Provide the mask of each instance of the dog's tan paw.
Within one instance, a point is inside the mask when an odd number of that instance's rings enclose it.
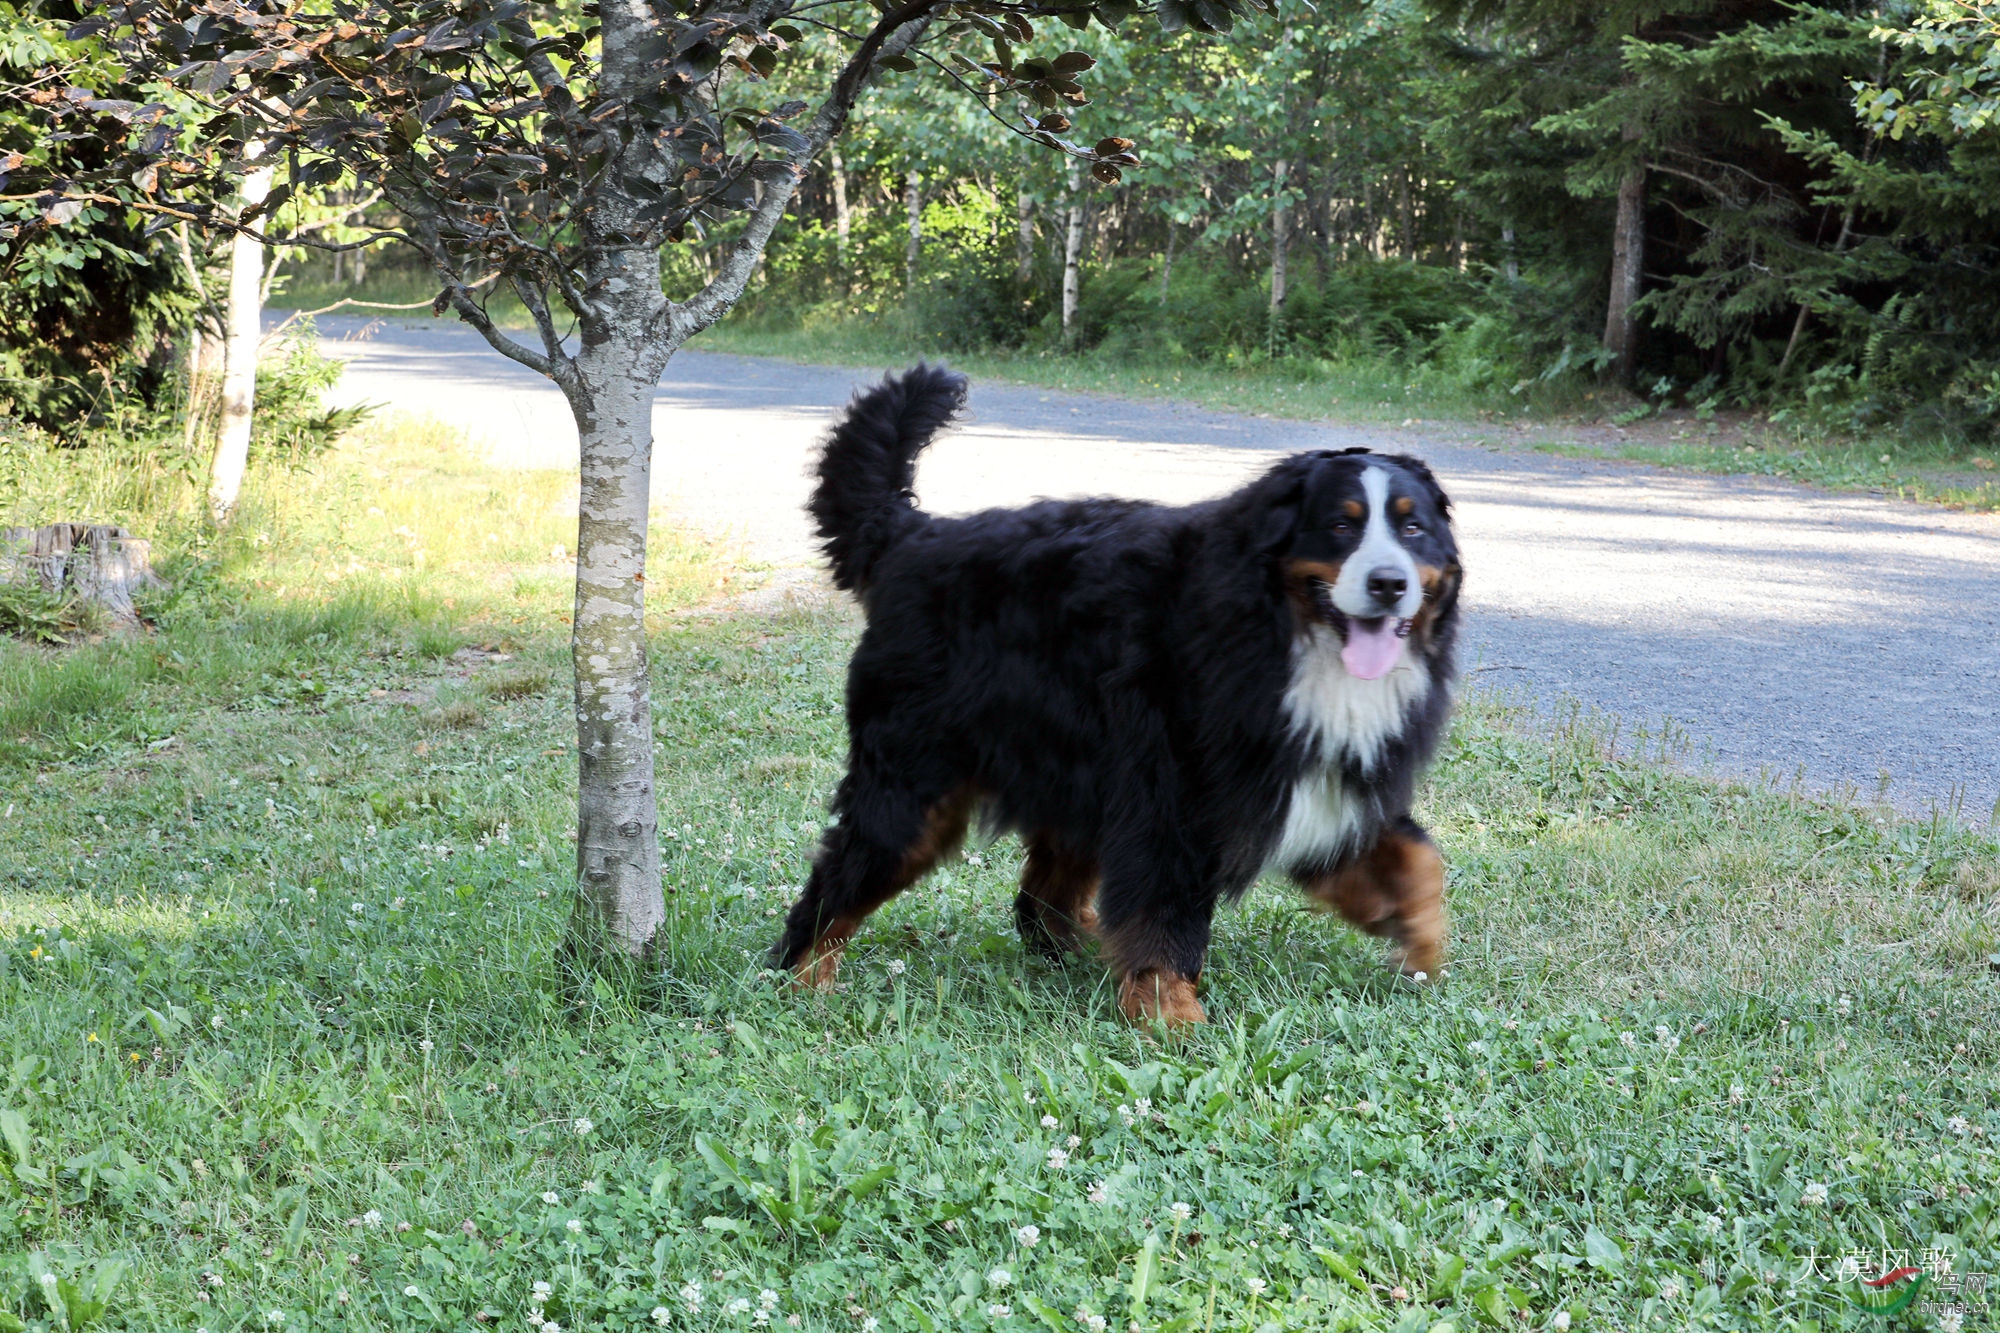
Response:
[[[1129,1021],[1141,1024],[1161,1023],[1171,1027],[1206,1023],[1206,1014],[1197,997],[1194,982],[1177,974],[1158,970],[1148,970],[1125,978],[1120,982],[1119,1003],[1121,1011]]]
[[[793,989],[809,990],[824,994],[834,990],[844,951],[844,945],[837,944],[830,946],[815,946],[793,969]]]

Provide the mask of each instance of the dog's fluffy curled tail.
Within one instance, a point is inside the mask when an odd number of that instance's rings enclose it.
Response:
[[[817,471],[818,483],[808,506],[838,587],[864,593],[878,560],[926,519],[915,506],[912,491],[917,456],[962,407],[967,389],[967,379],[942,367],[921,364],[856,396],[824,447]]]

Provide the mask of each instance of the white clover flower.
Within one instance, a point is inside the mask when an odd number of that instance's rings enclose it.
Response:
[[[365,913],[365,904],[359,902],[355,902],[350,905],[350,912],[355,915],[361,915]]]
[[[363,1213],[361,1220],[364,1226],[372,1228],[379,1227],[383,1221],[383,1216],[380,1211],[372,1208]]]
[[[774,1310],[779,1303],[780,1299],[779,1293],[771,1289],[764,1289],[759,1294],[758,1303],[759,1307],[767,1311]]]
[[[560,1196],[555,1190],[547,1190],[541,1196],[541,1200],[545,1205],[554,1206],[560,1203]]]
[[[1066,1148],[1072,1151],[1080,1147],[1081,1141],[1080,1137],[1074,1133],[1066,1137],[1064,1144]]]
[[[1661,1297],[1668,1301],[1678,1300],[1682,1293],[1682,1289],[1677,1281],[1670,1279],[1661,1285],[1660,1292]]]
[[[986,1274],[986,1280],[989,1286],[997,1290],[1004,1289],[1012,1283],[1013,1279],[1011,1272],[1003,1268],[995,1267]]]
[[[531,1303],[538,1304],[544,1303],[552,1296],[552,1285],[546,1281],[538,1280],[533,1283],[529,1299]]]
[[[419,1288],[414,1284],[407,1284],[403,1290],[403,1294],[407,1297],[416,1298],[421,1294]]]
[[[264,1318],[268,1325],[277,1326],[282,1325],[285,1319],[285,1312],[281,1309],[271,1309],[265,1313]]]
[[[1109,1323],[1104,1316],[1092,1313],[1084,1316],[1081,1321],[1088,1333],[1105,1333]]]
[[[1799,1199],[1800,1205],[1808,1207],[1826,1207],[1830,1196],[1828,1186],[1818,1182],[1810,1182],[1804,1188]]]
[[[216,1014],[211,1017],[210,1022],[211,1029],[220,1030],[225,1026],[225,1021],[222,1015]]]
[[[527,1323],[532,1327],[539,1328],[546,1322],[546,1318],[539,1306],[533,1306],[527,1316]]]
[[[1055,1129],[1059,1127],[1059,1121],[1053,1114],[1044,1114],[1040,1120],[1041,1127],[1045,1129]]]
[[[901,976],[907,971],[907,963],[902,959],[891,959],[886,965],[886,969],[893,978]]]
[[[1938,1313],[1938,1325],[1939,1333],[1961,1333],[1963,1326],[1963,1315],[1955,1309],[1947,1309]]]
[[[1047,1163],[1050,1169],[1059,1171],[1066,1169],[1069,1163],[1069,1153],[1060,1147],[1049,1149],[1047,1153]]]
[[[401,896],[397,896],[392,901],[391,906],[392,910],[403,910],[406,905],[406,899]]]
[[[1427,972],[1421,971],[1417,971],[1411,975],[1412,982],[1420,984],[1425,982],[1429,979]]]
[[[1168,1212],[1170,1217],[1177,1223],[1184,1223],[1192,1217],[1194,1209],[1188,1204],[1177,1200],[1169,1206]]]
[[[1017,1242],[1024,1248],[1032,1248],[1038,1244],[1042,1234],[1038,1226],[1030,1223],[1017,1229],[1014,1234]]]
[[[1567,1310],[1557,1312],[1551,1321],[1550,1327],[1555,1330],[1568,1330],[1571,1325],[1571,1316]]]
[[[547,1320],[542,1326],[542,1333],[562,1333],[562,1326],[557,1321],[551,1320]]]
[[[1153,1105],[1150,1098],[1140,1097],[1134,1102],[1134,1110],[1137,1117],[1142,1119],[1150,1117],[1152,1113]]]
[[[1253,1276],[1246,1280],[1246,1289],[1253,1298],[1262,1297],[1267,1289],[1267,1283],[1260,1277]]]
[[[1844,994],[1838,998],[1837,1005],[1838,1012],[1843,1016],[1847,1016],[1851,1013],[1852,1005],[1851,997]]]
[[[1106,1181],[1099,1180],[1092,1183],[1086,1195],[1088,1202],[1098,1205],[1102,1205],[1108,1203],[1108,1193]]]
[[[990,1319],[1003,1319],[1009,1317],[1012,1312],[1010,1305],[1002,1303],[993,1303],[987,1307],[987,1314]]]
[[[580,1138],[588,1135],[594,1130],[594,1123],[586,1117],[578,1117],[572,1123],[573,1132]]]
[[[1474,1040],[1468,1043],[1467,1048],[1468,1052],[1475,1055],[1483,1054],[1486,1049],[1485,1043],[1481,1040]]]
[[[1955,1115],[1946,1120],[1946,1128],[1950,1131],[1957,1134],[1965,1134],[1969,1128],[1969,1123],[1965,1117]]]
[[[1117,1113],[1128,1128],[1136,1122],[1131,1107],[1121,1103],[1117,1108]]]
[[[1705,1216],[1702,1220],[1700,1226],[1703,1232],[1712,1236],[1720,1234],[1724,1226],[1723,1220],[1718,1212]]]
[[[418,1047],[421,1053],[428,1054],[434,1050],[434,1044],[432,1040],[426,1037],[420,1040]]]
[[[599,1195],[603,1192],[600,1182],[595,1179],[586,1179],[580,1187],[583,1193],[593,1195]]]
[[[1031,1106],[1035,1104],[1037,1099],[1035,1093],[1031,1090],[1024,1090],[1022,1095],[1026,1104]]]
[[[863,1333],[874,1333],[881,1326],[877,1317],[870,1315],[864,1319],[861,1327]]]
[[[1745,1100],[1746,1094],[1744,1087],[1740,1084],[1732,1084],[1728,1093],[1728,1099],[1731,1105],[1741,1104]]]
[[[584,1225],[580,1219],[571,1219],[566,1222],[566,1229],[573,1235],[580,1235],[584,1229]]]
[[[671,1321],[671,1312],[665,1305],[656,1305],[650,1312],[650,1317],[655,1324],[660,1327],[667,1327]]]
[[[740,1316],[749,1313],[752,1304],[748,1298],[740,1296],[731,1300],[726,1307],[727,1312],[732,1315]]]
[[[687,1307],[690,1314],[698,1313],[701,1308],[703,1298],[701,1283],[689,1278],[680,1288],[678,1293]]]
[[[1621,1045],[1628,1049],[1633,1049],[1636,1045],[1636,1036],[1632,1033],[1628,1031],[1620,1033],[1618,1039]]]

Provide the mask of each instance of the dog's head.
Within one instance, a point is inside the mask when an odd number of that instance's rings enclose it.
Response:
[[[1302,454],[1280,465],[1277,474],[1292,474],[1272,514],[1272,549],[1279,562],[1284,584],[1302,621],[1327,625],[1342,638],[1342,661],[1352,676],[1371,680],[1386,674],[1400,658],[1406,641],[1422,652],[1436,623],[1454,609],[1461,573],[1448,498],[1427,467],[1418,458],[1359,450]]]

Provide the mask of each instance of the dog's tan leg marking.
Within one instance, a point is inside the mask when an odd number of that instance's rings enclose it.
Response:
[[[1339,913],[1363,932],[1395,939],[1400,947],[1395,962],[1407,976],[1421,972],[1434,977],[1444,957],[1448,926],[1443,901],[1444,863],[1431,842],[1390,832],[1367,854],[1332,874],[1313,879],[1302,886],[1310,898]]]
[[[833,990],[847,941],[858,927],[860,921],[844,918],[834,921],[819,937],[794,967],[794,986],[798,989],[808,989],[827,994]]]
[[[1038,931],[1061,952],[1077,952],[1082,946],[1083,937],[1095,937],[1097,921],[1094,900],[1100,879],[1095,860],[1062,851],[1053,839],[1039,834],[1029,840],[1028,855],[1022,873],[1017,915],[1025,932]]]
[[[929,808],[920,836],[906,849],[896,873],[879,897],[862,905],[860,911],[830,920],[793,968],[794,987],[829,993],[834,987],[845,946],[868,914],[910,885],[960,846],[967,830],[976,794],[967,788],[941,800]]]
[[[1129,1021],[1141,1024],[1159,1023],[1171,1027],[1206,1023],[1206,1014],[1197,997],[1195,983],[1190,979],[1165,970],[1147,970],[1122,978],[1119,988],[1119,1008]]]

